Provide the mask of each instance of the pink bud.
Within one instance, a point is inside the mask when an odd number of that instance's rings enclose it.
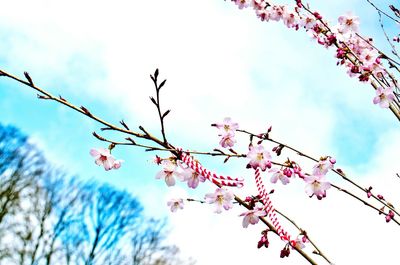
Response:
[[[382,195],[378,194],[377,196],[380,200],[384,200],[384,197]]]
[[[318,12],[314,12],[313,14],[316,18],[317,19],[322,19],[322,17]]]

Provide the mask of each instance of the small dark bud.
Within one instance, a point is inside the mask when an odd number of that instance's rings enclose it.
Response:
[[[24,75],[25,77],[28,81],[31,86],[34,86],[33,82],[31,78],[28,73],[29,72],[24,72]]]
[[[80,107],[83,112],[87,115],[91,116],[91,114],[88,109],[83,106]]]
[[[164,79],[158,87],[158,89],[161,89],[165,84],[167,80],[165,78],[165,81]]]

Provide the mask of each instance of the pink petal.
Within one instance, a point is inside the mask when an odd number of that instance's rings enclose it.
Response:
[[[90,155],[93,157],[95,157],[100,155],[99,151],[96,149],[91,149],[90,151]]]

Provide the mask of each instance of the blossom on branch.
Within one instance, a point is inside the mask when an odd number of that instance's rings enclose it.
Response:
[[[236,140],[234,138],[234,134],[230,133],[225,134],[221,139],[219,144],[223,147],[226,148],[228,148],[233,147],[236,142]]]
[[[222,208],[226,210],[232,209],[233,205],[232,201],[234,198],[234,196],[232,192],[222,188],[217,188],[215,192],[213,193],[209,193],[205,195],[205,201],[210,204],[215,204],[216,207],[215,210],[216,213],[220,213],[222,212]]]
[[[240,216],[244,216],[243,220],[242,225],[244,228],[247,228],[249,224],[255,225],[256,224],[259,222],[259,217],[265,216],[266,214],[267,213],[263,210],[259,209],[254,209],[256,210],[250,210],[241,214],[240,215]]]
[[[375,104],[380,104],[378,105],[382,108],[387,108],[391,105],[390,104],[395,98],[392,87],[389,87],[385,89],[382,87],[378,87],[376,90],[376,96],[373,100],[374,105]]]
[[[325,197],[326,197],[326,190],[330,188],[331,184],[327,181],[326,181],[324,176],[322,175],[305,175],[304,180],[307,184],[305,190],[307,194],[310,198],[314,195],[320,200]]]
[[[235,134],[235,132],[239,127],[238,123],[232,121],[231,118],[228,117],[224,119],[222,123],[211,124],[221,130],[219,136],[223,136],[222,137],[219,144],[223,147],[225,148],[229,148],[233,147],[236,142],[234,138]]]
[[[269,170],[269,172],[273,172],[271,179],[270,178],[271,183],[277,183],[278,179],[280,180],[283,185],[285,185],[289,183],[290,182],[289,177],[289,173],[284,174],[286,173],[285,172],[281,170],[276,168],[273,168]],[[291,172],[290,170],[289,172]]]
[[[123,161],[124,160],[116,160],[111,154],[109,149],[104,148],[100,148],[96,149],[94,148],[90,150],[90,155],[95,158],[95,163],[100,166],[103,166],[106,171],[108,171],[112,169],[118,169],[120,168]]]
[[[359,30],[359,18],[351,13],[350,12],[346,14],[341,16],[338,18],[339,26],[340,31],[344,34],[350,32],[352,32],[357,33]]]
[[[213,124],[217,127],[217,128],[221,130],[221,132],[220,136],[222,136],[226,134],[233,133],[234,135],[234,133],[239,127],[238,123],[231,121],[233,120],[229,117],[228,117],[224,119],[222,123]]]
[[[257,169],[259,166],[262,171],[266,171],[266,168],[271,168],[271,157],[270,153],[266,150],[264,148],[261,144],[256,146],[250,145],[248,155],[247,153],[247,158],[249,158],[250,162],[248,163],[247,168],[250,168]]]
[[[187,181],[187,184],[189,188],[193,188],[194,189],[198,186],[199,182],[205,182],[206,178],[202,175],[200,174],[188,167],[189,168],[184,169],[182,173],[181,174],[183,177],[183,181]]]
[[[319,176],[323,176],[327,174],[327,172],[331,169],[333,169],[333,167],[336,162],[337,161],[333,158],[327,157],[323,158],[313,167],[313,175]]]
[[[177,171],[177,167],[175,163],[173,161],[169,160],[162,160],[163,168],[160,172],[157,173],[156,178],[157,179],[164,179],[167,186],[174,186],[175,184],[175,179],[174,177],[178,175]]]
[[[184,203],[182,198],[177,199],[175,198],[171,199],[171,200],[167,202],[167,204],[170,208],[171,212],[175,212],[179,209],[183,209],[184,207]]]

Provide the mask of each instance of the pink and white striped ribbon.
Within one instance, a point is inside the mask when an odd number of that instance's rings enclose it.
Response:
[[[182,152],[181,155],[180,159],[186,164],[193,170],[215,184],[222,186],[241,187],[243,187],[243,182],[244,180],[240,178],[235,178],[228,176],[226,176],[218,175],[212,172],[205,168],[196,160],[191,156],[184,152]]]
[[[255,171],[255,178],[256,184],[260,198],[263,202],[264,206],[263,210],[265,210],[267,215],[266,216],[270,219],[276,230],[281,239],[281,240],[286,241],[292,244],[290,235],[284,230],[280,224],[276,214],[275,209],[273,206],[268,193],[267,192],[264,186],[263,182],[261,178],[260,170],[258,167]]]

